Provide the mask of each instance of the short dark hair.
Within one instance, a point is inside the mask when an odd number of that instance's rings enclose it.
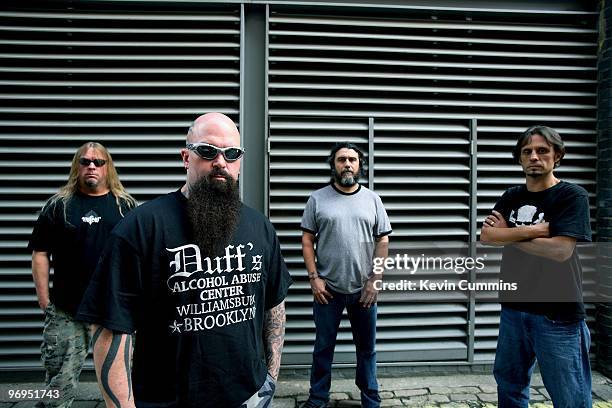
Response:
[[[336,168],[334,163],[336,154],[340,149],[345,148],[354,150],[358,154],[360,170],[359,171],[359,176],[362,177],[366,176],[366,172],[365,168],[367,164],[367,160],[363,152],[358,146],[353,143],[344,141],[345,142],[338,142],[334,144],[327,159],[327,163],[328,163],[332,171]]]
[[[555,152],[560,155],[559,160],[555,162],[555,168],[558,167],[565,154],[565,148],[563,140],[557,131],[547,126],[541,125],[536,125],[530,127],[520,135],[514,148],[512,153],[514,159],[518,162],[520,162],[521,152],[522,147],[529,142],[532,135],[541,135],[547,142],[549,144],[553,146]]]

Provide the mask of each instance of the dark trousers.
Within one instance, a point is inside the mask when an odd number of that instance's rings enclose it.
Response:
[[[316,329],[316,336],[313,355],[310,384],[310,400],[320,403],[325,403],[329,401],[329,393],[331,385],[331,370],[337,334],[343,311],[346,307],[356,348],[357,365],[355,382],[361,392],[362,407],[380,407],[380,400],[376,378],[376,353],[375,349],[376,335],[376,318],[377,310],[376,305],[365,309],[359,302],[360,292],[347,295],[331,291],[334,299],[328,299],[329,303],[325,305],[314,302],[313,313]]]

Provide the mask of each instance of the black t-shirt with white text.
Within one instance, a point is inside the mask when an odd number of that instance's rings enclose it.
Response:
[[[192,242],[186,211],[186,198],[178,191],[148,202],[129,214],[113,232],[79,312],[78,319],[100,324],[106,328],[125,333],[136,332],[132,380],[137,407],[237,407],[257,391],[265,381],[267,370],[263,339],[264,312],[282,302],[292,281],[280,252],[278,238],[270,222],[256,211],[242,204],[239,222],[231,241],[222,255],[211,259]]]
[[[574,321],[586,318],[582,298],[582,268],[575,248],[570,259],[562,262],[530,254],[511,245],[506,245],[503,250],[501,269],[501,279],[507,282],[517,282],[517,292],[504,292],[500,297],[503,305],[517,310],[544,315],[554,320],[567,321]],[[583,188],[573,184],[562,181],[546,190],[535,192],[528,191],[525,185],[510,188],[502,196],[495,206],[495,210],[501,213],[510,228],[548,222],[550,237],[563,236],[575,238],[577,242],[591,242],[588,193]]]
[[[52,280],[53,284],[50,290],[50,297],[55,306],[71,315],[75,314],[104,247],[112,229],[122,218],[117,205],[115,196],[110,193],[99,196],[91,196],[78,192],[68,201],[65,214],[62,200],[48,202],[43,208],[34,226],[28,249],[34,251],[48,252],[51,257],[54,274]],[[130,210],[123,204],[122,211],[124,215]]]

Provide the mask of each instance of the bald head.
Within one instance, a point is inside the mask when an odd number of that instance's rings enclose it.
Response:
[[[187,143],[192,144],[201,143],[208,144],[220,149],[240,146],[240,135],[234,122],[226,115],[219,113],[207,113],[197,118],[189,130],[187,137]],[[225,160],[224,154],[218,153],[213,159],[200,157],[195,151],[184,148],[181,151],[184,167],[187,172],[187,184],[182,190],[187,192],[187,185],[191,186],[196,184],[204,177],[216,177],[220,181],[223,177],[227,176],[235,182],[238,180],[241,163],[241,159],[229,161]]]
[[[198,117],[190,128],[187,137],[187,143],[206,142],[206,140],[209,135],[218,136],[222,136],[227,139],[231,140],[233,145],[238,146],[240,142],[240,134],[234,122],[227,116],[221,113],[214,112],[202,115]]]

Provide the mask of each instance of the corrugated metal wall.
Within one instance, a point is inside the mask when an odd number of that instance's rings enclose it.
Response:
[[[558,173],[562,178],[579,183],[595,196],[596,16],[594,12],[451,10],[269,5],[268,85],[269,143],[269,214],[279,233],[285,257],[296,282],[288,299],[288,325],[284,364],[309,364],[313,341],[312,300],[301,257],[298,222],[308,195],[329,180],[324,158],[333,140],[351,140],[364,148],[373,164],[365,182],[381,195],[394,225],[393,244],[401,247],[431,241],[451,245],[476,240],[479,223],[506,186],[522,182],[521,173],[509,156],[516,134],[535,122],[556,126],[567,141],[569,153]],[[241,6],[201,2],[112,2],[75,2],[52,9],[47,1],[31,7],[2,8],[0,12],[0,84],[4,87],[0,97],[0,248],[0,370],[17,368],[38,369],[42,319],[36,305],[26,245],[36,213],[47,198],[67,179],[69,162],[76,147],[87,140],[99,140],[110,148],[125,185],[141,202],[179,187],[184,177],[178,154],[188,123],[198,113],[217,110],[239,119]],[[475,304],[474,299],[455,295],[417,304],[399,296],[389,297],[380,304],[378,349],[381,363],[449,362],[455,364],[492,361],[500,308],[494,304]],[[336,362],[353,362],[350,330],[343,322]],[[485,273],[496,274],[497,262]]]
[[[595,203],[595,144],[597,33],[595,12],[448,10],[409,10],[343,9],[337,10],[272,6],[270,16],[269,76],[270,154],[270,216],[279,232],[288,264],[297,281],[290,297],[286,360],[308,364],[314,335],[311,317],[311,296],[300,253],[299,219],[309,194],[330,179],[325,157],[334,140],[352,140],[368,151],[371,163],[368,184],[381,195],[393,222],[392,246],[417,253],[410,244],[435,241],[438,246],[475,242],[479,225],[506,187],[525,182],[520,167],[512,162],[510,151],[519,132],[538,122],[557,128],[567,141],[568,153],[557,175],[586,187]],[[467,296],[432,294],[428,303],[415,303],[409,295],[395,294],[380,301],[377,348],[380,362],[452,361],[489,362],[493,361],[499,318],[499,304],[477,303]],[[336,362],[354,361],[349,322],[342,323]],[[499,252],[488,251],[489,266],[477,279],[494,278],[499,266]],[[437,279],[450,278],[438,273]]]
[[[30,270],[30,255],[25,248],[38,212],[46,200],[66,181],[72,156],[79,145],[90,140],[100,141],[110,149],[126,188],[141,202],[178,188],[185,180],[179,154],[190,121],[200,112],[221,111],[238,120],[240,85],[240,5],[200,7],[150,2],[131,7],[115,3],[100,4],[71,2],[70,8],[48,2],[32,8],[6,9],[0,10],[0,67],[2,91],[0,95],[0,216],[2,223],[0,230],[0,369],[19,368],[40,368],[39,351],[42,328],[42,314],[37,306]]]

